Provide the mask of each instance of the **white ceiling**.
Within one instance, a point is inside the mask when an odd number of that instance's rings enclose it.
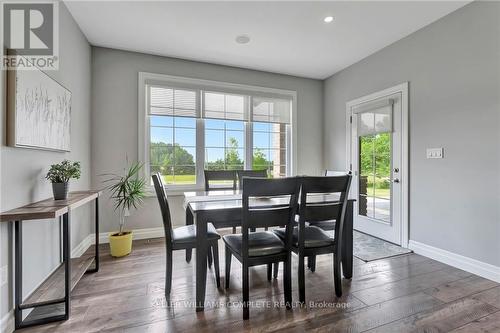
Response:
[[[140,52],[306,77],[323,79],[465,5],[468,1],[379,2],[375,1],[355,2],[312,1],[272,2],[253,1],[245,2],[231,2],[109,1],[65,1],[69,10],[92,45]],[[235,42],[236,35],[247,34],[251,39],[250,43],[242,45]],[[323,22],[323,17],[334,16],[334,22],[327,24]]]

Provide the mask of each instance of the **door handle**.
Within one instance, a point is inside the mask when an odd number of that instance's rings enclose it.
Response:
[[[400,180],[398,178],[394,178],[396,179],[393,179],[393,183],[400,183]]]

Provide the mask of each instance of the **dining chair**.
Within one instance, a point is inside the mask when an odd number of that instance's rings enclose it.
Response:
[[[152,175],[154,186],[161,210],[165,235],[166,251],[166,270],[165,295],[167,296],[171,293],[173,260],[172,255],[174,250],[179,250],[192,249],[197,247],[196,234],[196,225],[190,225],[174,228],[173,230],[167,195],[162,179],[161,175],[158,173]],[[213,225],[210,222],[207,226],[207,234],[209,249],[213,254],[214,267],[217,287],[220,288],[220,280],[218,248],[218,241],[220,236]]]
[[[310,225],[316,226],[326,231],[331,231],[335,230],[335,219],[331,219],[333,220],[315,221],[305,221]],[[329,169],[325,170],[325,176],[341,176],[349,174],[351,174],[351,171],[350,171],[327,170]],[[313,272],[315,271],[316,264],[316,258],[313,256],[309,257],[308,258],[307,264],[309,269]]]
[[[292,297],[291,274],[291,248],[293,221],[297,211],[299,190],[297,178],[266,179],[260,178],[243,178],[242,211],[242,233],[234,235],[224,235],[223,240],[225,244],[225,284],[226,290],[230,285],[230,279],[231,261],[233,254],[242,265],[243,319],[249,319],[249,266],[268,265],[268,277],[270,281],[269,268],[273,263],[280,262],[284,263],[283,279],[285,304],[287,309],[291,308]],[[284,227],[284,236],[281,240],[277,235],[270,231],[249,232],[251,228],[273,227],[274,226]]]
[[[235,170],[204,170],[205,186],[205,191],[230,190],[237,190],[237,176]],[[232,233],[235,234],[236,232],[236,226],[232,226]],[[216,181],[222,182],[226,182],[222,184],[211,183]],[[211,265],[211,257],[209,254],[209,265]]]
[[[243,186],[242,187],[243,181],[242,183],[243,177],[258,178],[266,178],[268,177],[268,173],[266,169],[262,170],[237,170],[238,185],[240,190],[242,190]]]
[[[204,170],[205,186],[205,191],[224,190],[236,190],[237,188],[236,184],[237,180],[236,170]],[[217,180],[219,183],[217,184]]]
[[[342,293],[341,278],[341,256],[342,236],[346,208],[351,179],[351,175],[347,174],[342,176],[326,177],[304,177],[300,179],[301,187],[301,191],[299,209],[299,221],[298,226],[293,228],[292,245],[291,250],[298,255],[298,267],[299,301],[305,304],[305,285],[304,258],[306,257],[334,253],[333,265],[334,269],[334,286],[337,297],[341,297]],[[324,230],[316,226],[306,225],[306,221],[316,221],[331,220],[336,220],[334,235],[332,239]],[[287,237],[285,229],[277,229],[273,231],[283,240]],[[314,196],[317,200],[312,200]]]
[[[241,191],[243,187],[243,177],[258,178],[268,178],[268,174],[266,169],[263,170],[237,170],[238,183],[238,187]],[[251,229],[252,232],[256,231],[254,230],[256,229]],[[266,232],[269,228],[265,228]]]
[[[318,227],[326,231],[330,231],[335,230],[335,219],[329,219],[331,220],[317,221],[305,221],[309,223],[309,225],[313,225]],[[351,174],[351,171],[341,171],[329,170],[325,170],[325,177],[334,176],[342,176],[346,175]]]

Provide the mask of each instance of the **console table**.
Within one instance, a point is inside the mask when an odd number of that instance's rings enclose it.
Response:
[[[0,222],[14,222],[14,238],[13,242],[14,260],[15,305],[14,312],[16,329],[69,319],[70,314],[71,292],[81,278],[86,273],[93,273],[99,270],[99,197],[102,193],[98,191],[79,191],[69,193],[67,200],[58,200],[48,199],[17,208],[0,214]],[[23,257],[22,244],[23,240],[22,233],[22,222],[28,220],[40,220],[43,219],[52,219],[62,221],[62,263],[39,287],[23,300],[22,289],[22,261]],[[71,259],[70,211],[93,201],[95,202],[95,252],[94,256]],[[24,320],[22,310],[33,309]],[[94,263],[94,268],[89,267]]]

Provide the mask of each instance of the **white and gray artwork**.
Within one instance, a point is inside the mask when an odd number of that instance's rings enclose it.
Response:
[[[70,151],[70,132],[71,110],[71,92],[40,70],[19,70],[9,74],[15,75],[15,80],[9,80],[9,84],[15,82],[15,89],[9,91],[15,91],[15,96],[8,96],[15,99],[15,103],[10,103],[15,120],[10,124],[15,128],[11,128],[14,141],[10,144],[19,147],[24,147],[64,151]]]

